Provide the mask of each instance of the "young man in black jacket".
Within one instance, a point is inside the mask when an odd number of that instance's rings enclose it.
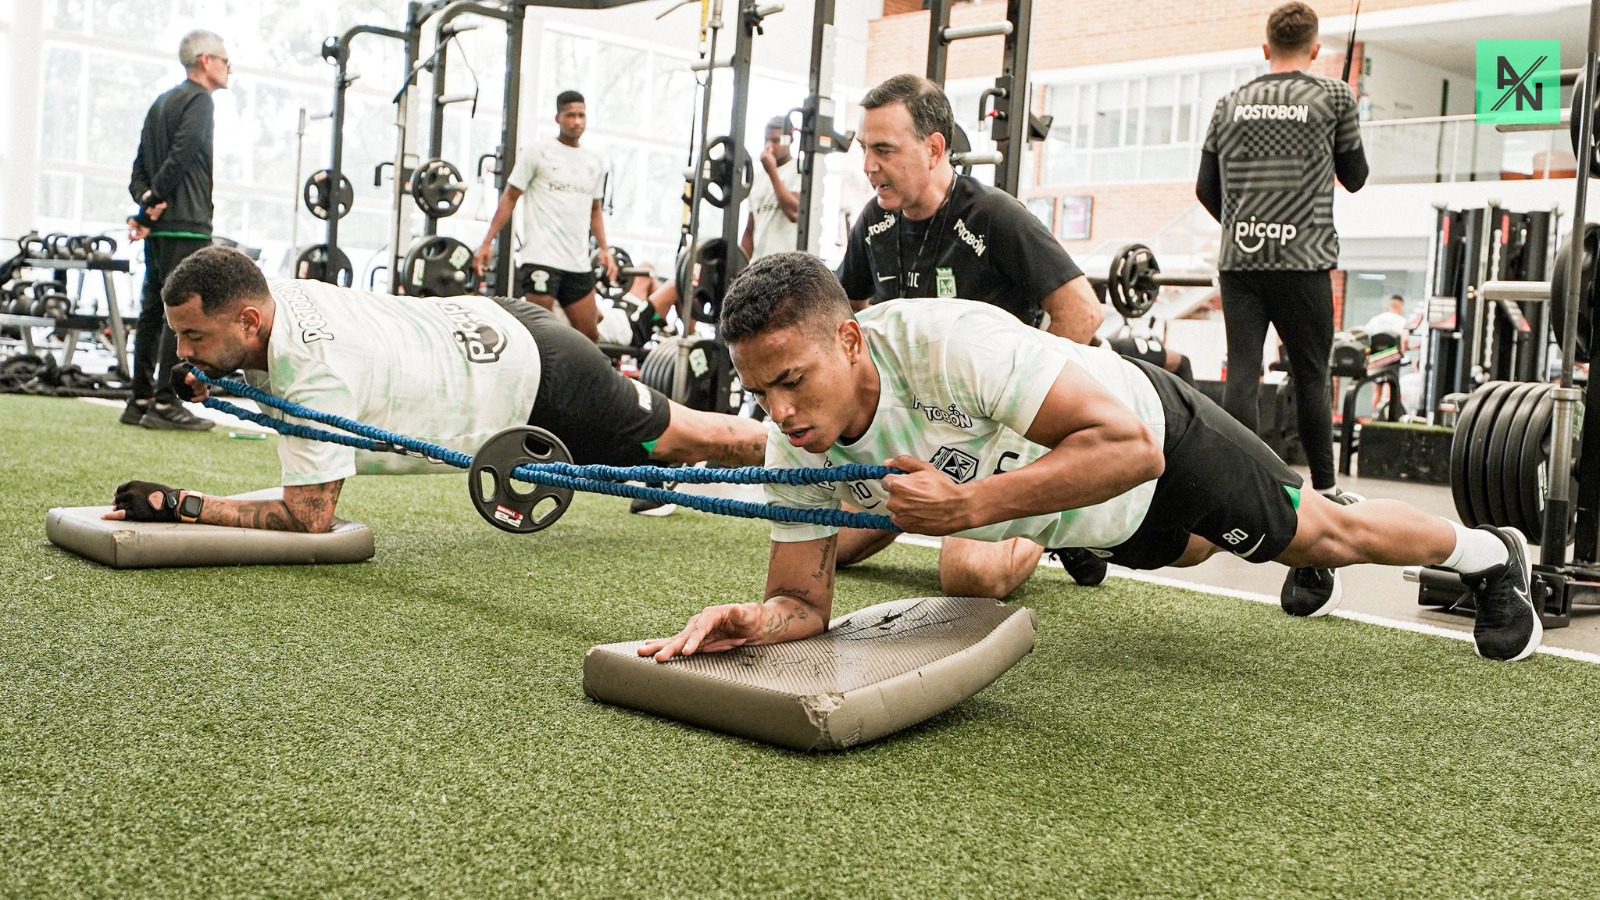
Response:
[[[165,322],[161,291],[168,275],[186,256],[210,244],[213,213],[213,92],[227,87],[231,66],[221,37],[209,31],[192,31],[180,41],[179,59],[188,74],[185,81],[161,95],[147,113],[131,174],[130,193],[140,212],[129,219],[130,237],[145,240],[146,270],[141,312],[135,331],[133,394],[120,422],[154,429],[207,430],[215,424],[187,411],[172,392],[169,375],[176,362],[176,338]]]

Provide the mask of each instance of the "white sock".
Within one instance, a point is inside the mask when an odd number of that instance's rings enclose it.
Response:
[[[1505,545],[1496,535],[1484,530],[1468,529],[1457,523],[1449,522],[1456,535],[1455,548],[1440,566],[1464,574],[1473,574],[1507,562],[1510,556]]]

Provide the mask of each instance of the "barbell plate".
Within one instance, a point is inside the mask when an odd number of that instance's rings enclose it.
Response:
[[[1500,412],[1491,423],[1481,475],[1484,481],[1483,495],[1489,515],[1489,524],[1500,526],[1515,526],[1520,518],[1520,502],[1514,490],[1507,491],[1508,472],[1516,468],[1515,464],[1506,465],[1507,446],[1511,441],[1515,419],[1538,384],[1529,382],[1516,384],[1506,392]],[[1515,458],[1520,459],[1520,447]]]
[[[1462,404],[1458,413],[1452,437],[1449,466],[1449,481],[1458,518],[1465,523],[1471,518],[1470,506],[1467,500],[1467,477],[1466,458],[1472,429],[1485,396],[1482,391],[1473,391]]]
[[[1464,470],[1465,478],[1467,509],[1462,517],[1464,524],[1473,527],[1488,523],[1489,514],[1483,493],[1485,479],[1483,474],[1484,462],[1488,436],[1493,426],[1493,420],[1498,415],[1505,391],[1510,387],[1511,382],[1489,382],[1478,389],[1483,398],[1468,435]]]
[[[1505,438],[1500,473],[1500,491],[1506,506],[1507,524],[1521,529],[1532,538],[1536,539],[1538,534],[1526,531],[1528,523],[1538,518],[1537,501],[1529,504],[1523,482],[1522,458],[1526,435],[1543,404],[1550,385],[1535,382],[1532,387],[1522,398],[1516,409],[1508,416],[1502,416]]]
[[[557,521],[571,504],[573,493],[572,489],[520,482],[511,477],[515,469],[525,464],[571,463],[572,459],[564,444],[552,433],[534,426],[513,426],[498,433],[485,442],[473,459],[468,478],[469,493],[476,509],[485,520],[496,527],[515,534],[530,534],[548,527]]]

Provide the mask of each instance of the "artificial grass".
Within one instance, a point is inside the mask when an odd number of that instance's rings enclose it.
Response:
[[[0,827],[0,895],[866,895],[1592,895],[1598,876],[1580,841],[1600,825],[1593,708],[1600,697],[1600,670],[1555,658],[1491,666],[1460,643],[1335,620],[1294,621],[1265,606],[1114,579],[1098,590],[1075,589],[1057,570],[1041,571],[1015,600],[1040,613],[1039,649],[991,688],[947,714],[878,744],[837,755],[803,756],[591,703],[581,694],[581,655],[594,643],[670,633],[703,604],[756,597],[768,555],[763,524],[685,513],[660,521],[627,516],[623,500],[584,496],[554,529],[524,539],[494,531],[474,514],[460,477],[356,478],[346,485],[340,512],[377,530],[378,558],[358,566],[112,572],[50,548],[42,534],[46,507],[105,502],[115,484],[133,475],[218,493],[272,485],[277,475],[273,444],[119,427],[115,410],[67,400],[0,396]],[[932,553],[899,545],[840,581],[839,611],[937,590]]]

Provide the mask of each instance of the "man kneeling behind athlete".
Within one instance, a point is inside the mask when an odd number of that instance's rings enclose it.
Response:
[[[718,335],[726,341],[743,384],[770,412],[766,465],[779,467],[885,464],[908,472],[882,480],[817,486],[767,486],[769,501],[797,508],[838,508],[842,499],[888,515],[906,532],[1000,541],[1021,535],[1048,548],[1095,547],[1112,562],[1141,569],[1197,564],[1223,548],[1255,563],[1277,561],[1293,567],[1282,596],[1285,612],[1323,616],[1339,601],[1337,567],[1354,564],[1439,565],[1459,572],[1476,597],[1475,643],[1481,657],[1520,660],[1536,649],[1543,629],[1529,598],[1530,566],[1525,538],[1513,529],[1468,529],[1390,499],[1343,506],[1302,487],[1302,479],[1218,406],[1168,372],[1040,332],[985,304],[935,299],[885,302],[854,315],[839,284],[817,259],[789,252],[757,260],[735,280],[724,301]],[[765,602],[708,606],[674,637],[647,642],[638,652],[658,660],[815,636],[827,627],[834,595],[836,528],[775,522]]]
[[[687,409],[639,382],[622,377],[593,343],[542,307],[523,301],[477,297],[417,298],[373,294],[310,281],[267,281],[250,258],[230,249],[208,248],[194,253],[173,271],[162,292],[167,319],[178,338],[178,355],[214,378],[243,368],[247,382],[285,400],[471,454],[496,433],[514,425],[537,424],[562,439],[576,462],[632,466],[655,460],[673,463],[711,461],[732,466],[761,464],[765,430],[753,420]],[[343,480],[357,473],[457,472],[419,457],[367,452],[327,442],[283,436],[278,446],[284,485],[283,500],[242,500],[208,497],[143,481],[119,486],[110,518],[188,522],[289,531],[330,531]]]

